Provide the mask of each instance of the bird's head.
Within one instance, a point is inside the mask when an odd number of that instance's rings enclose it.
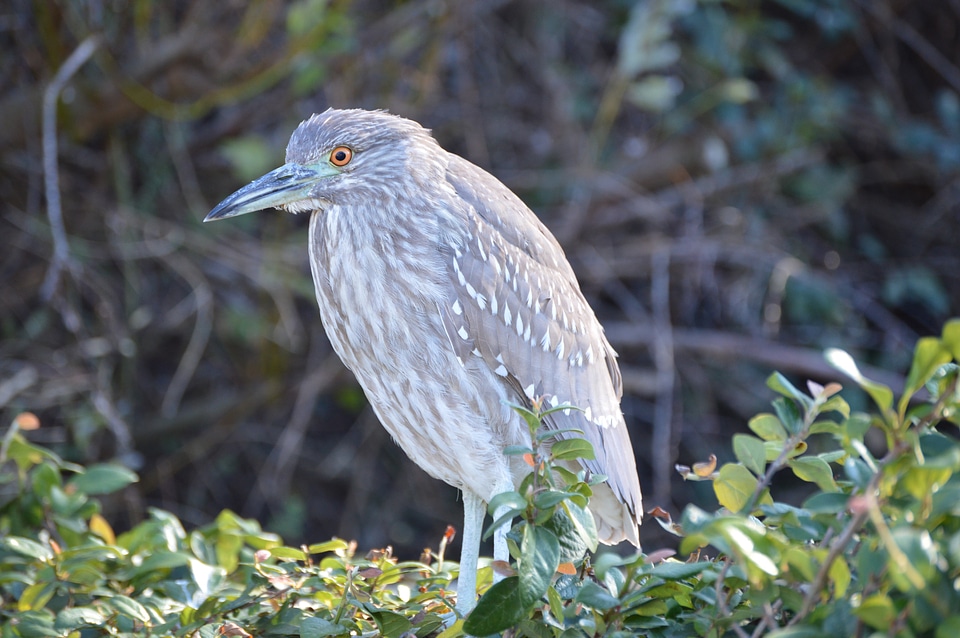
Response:
[[[329,109],[302,122],[291,137],[287,147],[285,164],[252,182],[224,199],[205,217],[204,222],[228,218],[270,208],[277,208],[294,213],[323,210],[332,205],[374,205],[379,201],[396,199],[406,192],[416,192],[440,180],[444,166],[444,153],[428,131],[415,122],[381,111]]]

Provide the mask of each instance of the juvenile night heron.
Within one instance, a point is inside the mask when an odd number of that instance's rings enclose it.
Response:
[[[568,403],[582,409],[554,413],[546,423],[551,428],[579,428],[593,445],[597,459],[581,463],[592,472],[609,477],[596,488],[590,506],[602,541],[610,545],[625,540],[639,546],[641,495],[630,439],[620,410],[622,387],[616,357],[558,242],[527,206],[494,176],[445,149],[418,123],[380,111],[330,109],[301,123],[288,143],[285,164],[229,196],[207,215],[206,222],[274,207],[293,213],[310,213],[309,256],[321,318],[333,348],[359,381],[380,420],[408,456],[426,472],[462,490],[465,515],[457,609],[465,614],[475,605],[477,559],[485,506],[496,494],[514,489],[530,469],[518,458],[502,454],[507,445],[530,445],[527,426],[507,403],[526,403],[543,392],[550,404]],[[494,558],[508,560],[505,524],[494,535]]]

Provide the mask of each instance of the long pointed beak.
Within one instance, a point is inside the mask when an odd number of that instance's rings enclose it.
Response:
[[[222,201],[204,218],[204,222],[224,219],[273,207],[278,208],[284,205],[309,198],[312,189],[320,179],[332,176],[335,172],[327,173],[293,163],[288,163],[264,175],[230,195]]]

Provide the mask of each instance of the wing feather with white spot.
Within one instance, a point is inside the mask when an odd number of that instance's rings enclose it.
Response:
[[[451,155],[447,179],[467,209],[459,212],[468,219],[466,236],[462,228],[449,230],[446,244],[439,247],[448,261],[452,287],[449,306],[456,304],[462,314],[445,314],[450,321],[448,332],[454,339],[461,328],[466,335],[456,347],[459,357],[464,350],[480,357],[517,392],[519,402],[534,394],[552,395],[550,403],[568,403],[582,409],[558,414],[550,424],[553,428],[580,428],[595,448],[597,459],[583,464],[594,473],[607,474],[612,491],[638,521],[641,511],[641,496],[632,449],[620,409],[622,386],[615,354],[585,298],[561,247],[528,207],[494,177],[458,156]]]

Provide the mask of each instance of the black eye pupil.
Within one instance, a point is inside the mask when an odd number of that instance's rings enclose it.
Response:
[[[346,158],[346,154],[343,150],[336,152],[335,157],[337,161],[344,161]]]

